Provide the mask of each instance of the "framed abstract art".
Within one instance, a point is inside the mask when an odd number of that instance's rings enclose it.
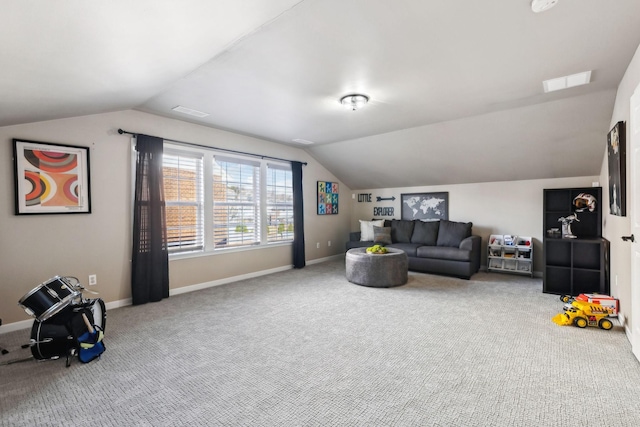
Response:
[[[77,146],[13,139],[13,147],[15,194],[15,215],[30,214],[91,213],[90,195],[89,148]]]
[[[331,215],[338,214],[339,188],[339,184],[335,182],[317,181],[317,215]]]

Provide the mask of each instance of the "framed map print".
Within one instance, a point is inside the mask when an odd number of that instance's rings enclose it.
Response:
[[[15,195],[15,214],[50,214],[73,213],[91,213],[90,194],[89,163],[89,148],[76,146],[21,140],[13,139]]]
[[[443,219],[448,220],[448,192],[435,192],[433,193],[423,193],[401,194],[401,219],[406,220],[438,220]]]
[[[317,181],[317,215],[329,215],[338,214],[339,186],[337,182]]]

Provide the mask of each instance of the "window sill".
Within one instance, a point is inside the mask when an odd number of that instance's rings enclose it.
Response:
[[[291,241],[287,241],[285,242],[275,242],[264,244],[249,246],[238,247],[222,248],[203,251],[179,253],[169,255],[169,260],[175,260],[214,256],[230,253],[252,251],[266,249],[274,247],[287,246],[291,246],[293,242]]]

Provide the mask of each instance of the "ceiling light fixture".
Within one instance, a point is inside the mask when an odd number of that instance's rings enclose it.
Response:
[[[580,73],[553,79],[543,81],[544,92],[546,93],[554,91],[561,90],[590,83],[591,71],[586,71]]]
[[[551,8],[557,4],[558,0],[532,0],[531,4],[531,8],[533,12],[538,13],[545,11]]]
[[[366,95],[358,94],[351,94],[345,96],[340,99],[341,104],[346,108],[351,109],[354,111],[362,107],[368,103],[369,99]]]

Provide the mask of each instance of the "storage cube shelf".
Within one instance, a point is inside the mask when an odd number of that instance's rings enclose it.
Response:
[[[498,235],[491,235],[489,239],[487,254],[487,270],[495,272],[503,272],[533,276],[533,244],[530,236]]]
[[[594,293],[609,294],[610,287],[609,280],[609,241],[601,237],[602,227],[602,187],[585,187],[579,188],[544,189],[544,215],[543,219],[544,235],[544,261],[543,292],[557,294],[578,295],[582,293]],[[576,238],[564,238],[556,237],[548,230],[560,227],[559,218],[568,216],[577,211],[572,201],[581,193],[586,193],[595,197],[596,201],[595,209],[592,211],[585,209],[577,213],[578,221],[571,223],[571,229]]]

